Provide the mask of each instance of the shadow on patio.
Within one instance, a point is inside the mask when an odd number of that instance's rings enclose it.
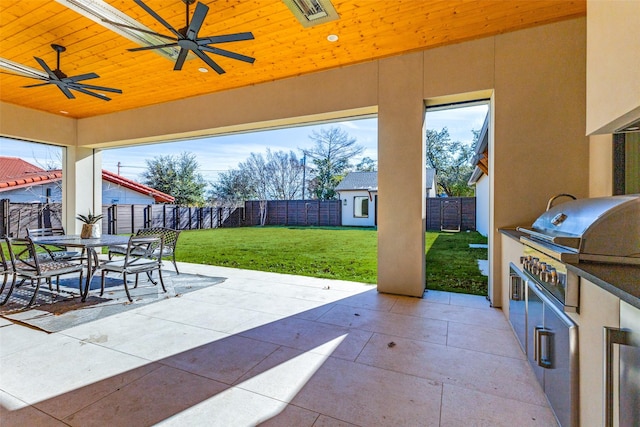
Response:
[[[49,335],[14,324],[0,326],[2,376],[0,380],[0,416],[3,426],[24,425],[197,425],[250,426],[260,424],[307,426],[333,425],[466,425],[481,421],[493,425],[553,425],[555,421],[543,395],[500,310],[489,308],[485,298],[431,291],[422,299],[379,294],[371,285],[185,264],[186,271],[229,278],[222,284]],[[510,407],[506,414],[494,409]]]

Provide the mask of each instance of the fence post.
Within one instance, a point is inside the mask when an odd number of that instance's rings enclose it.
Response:
[[[0,214],[1,218],[0,229],[0,235],[9,235],[9,226],[10,204],[10,199],[0,199]]]
[[[150,228],[151,218],[150,210],[151,212],[151,205],[147,205],[143,210],[143,228]]]

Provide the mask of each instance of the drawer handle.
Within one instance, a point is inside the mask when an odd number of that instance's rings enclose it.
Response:
[[[552,368],[552,351],[551,347],[552,343],[553,332],[540,326],[539,326],[535,328],[534,335],[534,340],[535,344],[534,349],[534,357],[537,365],[548,370]]]
[[[517,301],[521,301],[523,300],[522,295],[522,281],[519,276],[513,275],[512,274],[510,282],[511,288],[511,300]]]
[[[630,345],[630,333],[619,328],[604,327],[604,400],[604,420],[603,425],[606,427],[613,427],[613,347],[615,344],[624,345]]]

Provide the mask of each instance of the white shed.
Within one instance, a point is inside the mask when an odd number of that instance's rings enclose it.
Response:
[[[345,177],[338,185],[335,189],[342,203],[342,226],[356,226],[371,227],[377,225],[377,172],[350,172]]]

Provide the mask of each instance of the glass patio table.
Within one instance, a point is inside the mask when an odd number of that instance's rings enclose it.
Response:
[[[130,236],[112,235],[107,234],[97,238],[89,238],[85,239],[77,235],[44,236],[31,239],[35,243],[41,245],[52,245],[68,247],[81,248],[85,249],[87,253],[87,276],[84,290],[81,293],[81,301],[85,302],[89,290],[91,281],[98,266],[98,257],[96,249],[104,246],[117,245],[127,245]]]

